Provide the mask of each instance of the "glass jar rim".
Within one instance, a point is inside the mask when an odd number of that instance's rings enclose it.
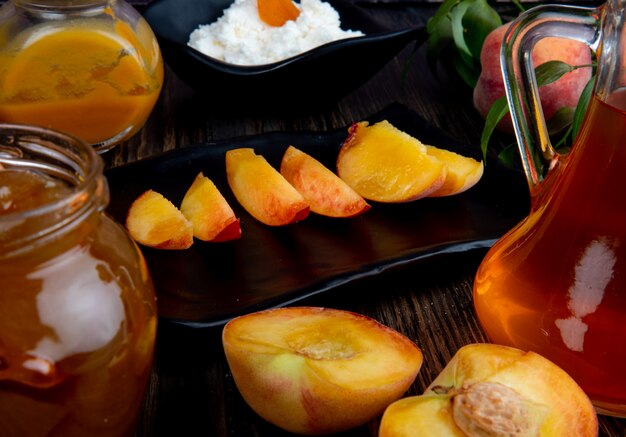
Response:
[[[19,6],[29,7],[37,9],[58,8],[68,9],[81,8],[108,5],[117,1],[118,0],[10,0],[15,4]]]
[[[104,208],[108,202],[108,192],[103,174],[103,160],[89,144],[73,136],[54,130],[36,126],[19,124],[0,123],[0,164],[7,170],[29,170],[42,172],[57,179],[65,181],[70,189],[67,195],[55,200],[23,210],[0,215],[0,224],[16,223],[29,219],[35,219],[57,211],[67,211],[66,219],[45,230],[42,235],[47,235],[62,227],[68,222],[94,208]],[[15,241],[15,246],[21,242]],[[33,239],[41,237],[37,235]]]

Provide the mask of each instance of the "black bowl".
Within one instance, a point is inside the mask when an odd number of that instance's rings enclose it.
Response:
[[[165,61],[178,76],[194,89],[210,97],[212,101],[243,107],[250,105],[259,106],[305,107],[333,103],[361,86],[402,50],[408,43],[424,36],[424,27],[416,27],[399,30],[387,29],[369,16],[358,6],[346,0],[326,0],[339,12],[342,28],[361,31],[366,35],[329,43],[283,61],[257,66],[240,66],[226,63],[210,57],[187,45],[190,33],[200,25],[214,22],[234,0],[156,0],[147,7],[143,14],[157,36]]]

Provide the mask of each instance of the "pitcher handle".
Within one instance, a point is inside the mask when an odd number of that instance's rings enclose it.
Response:
[[[603,7],[594,8],[571,6],[544,5],[532,8],[523,13],[512,22],[504,37],[500,55],[506,94],[524,170],[532,193],[558,160],[559,155],[553,147],[549,139],[548,130],[540,100],[531,54],[534,46],[539,40],[548,37],[560,37],[575,40],[586,44],[595,52],[598,46],[601,32],[600,23]]]

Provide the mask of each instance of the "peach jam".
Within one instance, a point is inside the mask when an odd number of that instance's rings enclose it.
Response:
[[[4,3],[0,10],[0,121],[7,123],[24,123],[62,131],[78,137],[94,146],[98,151],[103,152],[138,132],[147,120],[159,97],[163,82],[163,64],[158,43],[150,27],[137,10],[123,0],[12,0]]]
[[[14,125],[0,125],[0,435],[4,437],[31,436],[133,436],[151,368],[157,321],[154,291],[143,257],[123,228],[102,212],[108,201],[108,190],[102,172],[102,162],[91,147],[80,141],[48,130]]]

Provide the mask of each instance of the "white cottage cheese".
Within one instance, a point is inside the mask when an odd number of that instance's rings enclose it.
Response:
[[[362,32],[349,30],[345,31],[340,28],[339,14],[330,4],[317,0],[301,0],[299,5],[300,13],[297,19],[286,23],[280,27],[273,27],[263,22],[258,16],[256,0],[236,0],[215,23],[205,25],[201,25],[191,33],[188,45],[214,58],[237,65],[260,65],[279,61],[296,55],[331,41],[350,37],[363,36]]]

